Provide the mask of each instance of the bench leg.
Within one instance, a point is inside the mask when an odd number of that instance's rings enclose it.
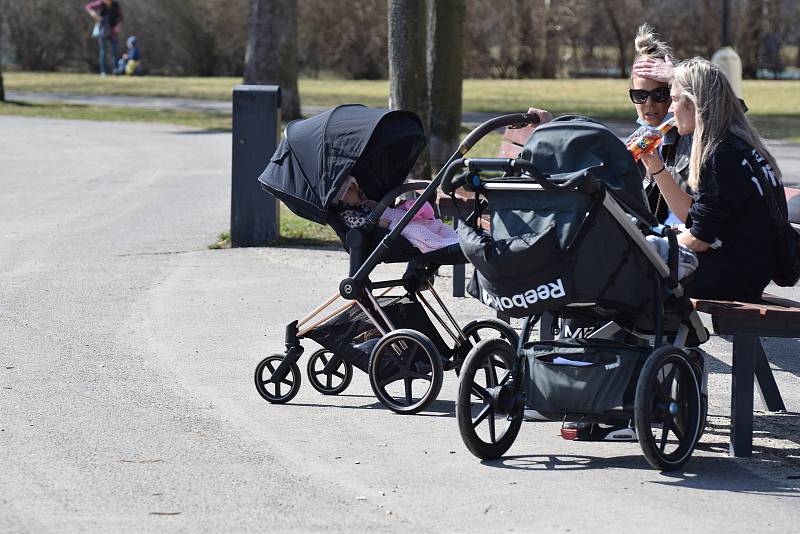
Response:
[[[754,361],[760,341],[758,337],[753,335],[734,335],[733,342],[732,386],[731,399],[731,432],[730,455],[736,457],[747,457],[752,456],[754,374]]]
[[[768,411],[785,411],[786,409],[781,395],[776,383],[762,344],[759,338],[756,338],[755,359],[755,375],[761,398]]]
[[[465,297],[465,265],[453,265],[453,297]]]

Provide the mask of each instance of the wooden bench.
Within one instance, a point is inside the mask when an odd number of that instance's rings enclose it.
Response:
[[[800,338],[800,302],[780,298],[765,293],[759,303],[749,303],[700,299],[693,301],[696,310],[711,315],[714,333],[733,337],[732,362],[731,423],[730,454],[739,457],[752,456],[754,377],[762,400],[768,411],[786,411],[785,406],[759,337]]]

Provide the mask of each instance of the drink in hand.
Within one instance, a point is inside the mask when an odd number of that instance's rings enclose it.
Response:
[[[643,134],[635,138],[628,143],[627,148],[632,154],[635,160],[639,160],[643,154],[650,153],[656,149],[661,142],[663,137],[675,124],[675,119],[672,117],[653,130],[648,130]]]

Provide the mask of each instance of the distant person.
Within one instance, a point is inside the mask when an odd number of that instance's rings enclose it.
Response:
[[[121,57],[117,63],[117,67],[114,72],[115,74],[140,75],[142,74],[142,69],[140,52],[138,46],[138,42],[136,36],[130,36],[127,40],[127,52]]]
[[[94,0],[86,4],[84,8],[89,15],[97,22],[93,36],[97,38],[99,47],[99,68],[101,76],[105,76],[107,72],[107,62],[106,57],[108,48],[110,48],[111,56],[111,66],[115,65],[118,55],[118,43],[117,39],[123,18],[122,8],[117,0]]]

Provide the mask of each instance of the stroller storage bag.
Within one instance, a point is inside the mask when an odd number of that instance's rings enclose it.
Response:
[[[308,332],[306,336],[339,356],[344,360],[366,371],[369,357],[372,347],[381,335],[374,325],[358,306],[352,307]],[[378,302],[382,310],[394,324],[395,328],[409,328],[419,331],[428,337],[441,354],[446,354],[449,349],[436,328],[430,321],[422,305],[406,297],[378,297]]]
[[[642,366],[649,353],[642,349],[607,340],[570,339],[557,341],[528,343],[523,349],[527,361],[528,379],[526,386],[526,406],[541,413],[602,414],[611,410],[632,410],[635,396],[636,383]]]

